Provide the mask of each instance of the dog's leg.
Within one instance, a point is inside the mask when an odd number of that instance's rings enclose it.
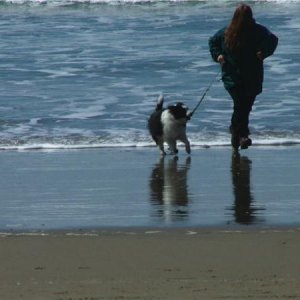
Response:
[[[190,143],[188,139],[185,134],[179,139],[185,144],[186,153],[187,152],[189,155],[191,152]]]
[[[163,139],[158,139],[157,142],[157,144],[160,150],[161,156],[165,156],[166,154],[166,152],[164,150],[164,143]]]
[[[185,144],[186,150],[186,152],[189,154],[191,154],[191,150],[189,141],[187,139]]]
[[[172,152],[170,153],[176,155],[178,152],[176,145],[176,140],[168,140],[167,143],[169,147],[169,150]]]
[[[166,152],[164,150],[164,146],[163,145],[159,145],[161,156],[165,156],[166,154]]]

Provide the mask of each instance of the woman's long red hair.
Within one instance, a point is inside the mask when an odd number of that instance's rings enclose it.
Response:
[[[237,52],[245,46],[247,37],[247,33],[251,27],[255,24],[255,19],[254,21],[251,7],[245,4],[241,4],[235,11],[231,21],[225,33],[225,43],[228,48],[232,51]]]

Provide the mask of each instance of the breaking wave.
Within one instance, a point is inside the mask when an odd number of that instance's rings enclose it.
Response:
[[[0,151],[13,151],[52,150],[74,150],[100,148],[142,148],[157,147],[149,137],[138,134],[136,135],[127,136],[101,137],[87,137],[81,136],[49,137],[45,138],[41,137],[33,137],[20,139],[0,140]],[[253,140],[253,146],[293,146],[300,145],[300,133],[285,135],[281,133],[264,133],[266,134],[253,135],[251,136]],[[217,136],[214,134],[194,134],[189,136],[192,148],[199,148],[230,147],[230,138],[229,134],[225,134]],[[183,147],[183,144],[179,143],[179,148]]]
[[[131,4],[139,4],[160,3],[185,3],[183,2],[192,3],[202,3],[209,6],[218,4],[223,5],[230,3],[239,3],[239,0],[213,0],[209,1],[205,0],[0,0],[0,4],[13,4],[20,5],[25,4],[38,5],[61,6],[78,5],[85,4],[83,5],[90,4],[110,4],[114,5]],[[300,0],[253,0],[248,2],[258,2],[289,3],[300,3]]]

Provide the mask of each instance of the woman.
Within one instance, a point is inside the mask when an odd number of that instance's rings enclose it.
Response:
[[[232,19],[228,27],[219,30],[214,36],[209,39],[209,46],[211,55],[214,61],[220,63],[222,70],[222,78],[225,88],[229,93],[233,101],[233,111],[230,129],[232,135],[231,142],[234,149],[240,148],[245,149],[252,144],[249,134],[249,115],[256,96],[262,92],[263,74],[263,60],[274,53],[279,39],[265,27],[256,23],[250,7],[245,4],[241,4],[235,11]]]

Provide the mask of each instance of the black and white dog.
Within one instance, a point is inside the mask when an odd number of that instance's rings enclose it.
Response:
[[[190,144],[188,139],[186,135],[186,125],[191,116],[191,114],[188,109],[183,103],[179,102],[173,105],[168,106],[165,110],[163,106],[164,99],[163,96],[159,96],[155,111],[151,115],[148,121],[148,126],[151,136],[158,146],[160,150],[162,155],[165,155],[166,153],[164,149],[164,142],[167,143],[172,154],[178,154],[177,145],[177,141],[184,142],[186,151],[189,155],[191,153]]]

